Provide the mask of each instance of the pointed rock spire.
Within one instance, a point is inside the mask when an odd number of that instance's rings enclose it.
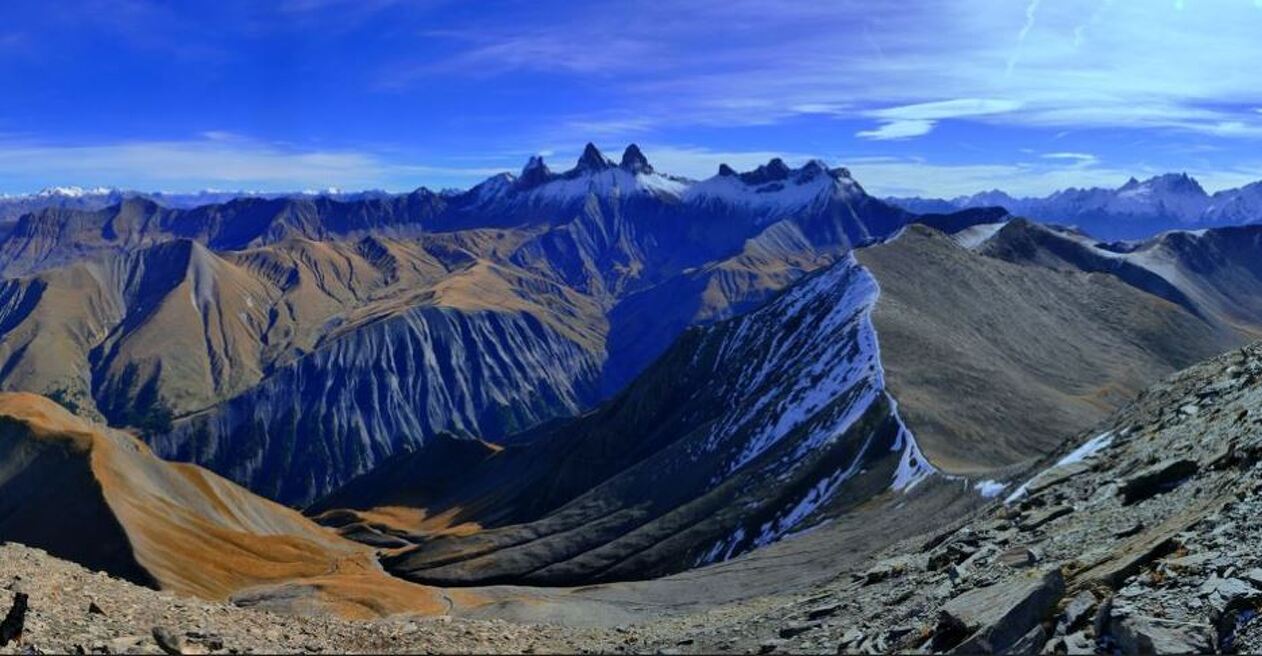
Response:
[[[552,178],[552,173],[543,160],[542,156],[535,155],[531,157],[523,168],[518,180],[519,185],[523,187],[533,187],[544,183]]]
[[[623,169],[635,173],[652,173],[653,169],[644,155],[637,145],[633,143],[627,146],[623,154],[619,166]]]
[[[583,152],[577,163],[576,169],[582,171],[592,172],[604,170],[614,166],[613,162],[604,156],[602,152],[591,142],[587,143]]]
[[[731,167],[725,163],[721,163],[719,166],[718,173],[719,176],[732,176],[737,175],[737,172]]]
[[[821,176],[826,176],[830,175],[828,167],[822,160],[816,159],[812,159],[803,166],[796,175],[795,179],[801,182],[813,180]]]

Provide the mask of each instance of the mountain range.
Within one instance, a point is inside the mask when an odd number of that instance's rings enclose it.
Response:
[[[143,198],[170,208],[187,208],[227,202],[239,198],[312,198],[323,197],[351,200],[386,197],[392,195],[387,192],[376,190],[350,192],[334,188],[288,192],[277,192],[204,190],[186,193],[174,192],[146,192],[108,187],[57,186],[45,188],[30,194],[0,194],[0,230],[11,228],[13,222],[25,214],[47,208],[98,210],[117,204],[129,198]]]
[[[910,215],[868,196],[846,171],[813,162],[793,170],[777,159],[749,173],[724,172],[695,184],[656,172],[633,145],[616,165],[590,145],[573,169],[555,174],[536,158],[517,176],[501,174],[459,195],[419,191],[404,196],[343,202],[328,198],[243,199],[187,210],[171,209],[137,197],[96,212],[50,208],[25,215],[0,243],[0,269],[6,276],[0,324],[0,387],[51,394],[91,417],[146,429],[159,454],[200,462],[283,502],[308,502],[399,450],[413,448],[443,430],[494,440],[555,416],[575,414],[623,386],[689,325],[711,322],[751,308],[800,276],[832,261],[853,246],[894,234]]]
[[[795,169],[776,159],[745,173],[725,166],[699,182],[657,171],[634,144],[615,162],[590,143],[572,169],[553,172],[540,157],[462,192],[236,199],[184,209],[133,196],[103,208],[45,207],[22,215],[0,241],[0,535],[141,585],[278,611],[362,616],[441,612],[588,623],[654,618],[672,604],[704,609],[833,582],[879,553],[965,523],[1080,434],[1106,422],[1156,380],[1262,337],[1262,225],[1157,230],[1123,241],[990,202],[905,209],[869,195],[847,170],[812,161]],[[1190,215],[1203,192],[1192,179],[1175,175],[1126,185],[1100,206],[1128,229]],[[966,556],[952,561],[951,594],[967,592]],[[947,625],[924,634],[951,648],[964,629]],[[1043,505],[1028,503],[1020,522],[1034,522]],[[859,576],[866,586],[901,574]]]
[[[1040,198],[1029,197],[1015,198],[998,189],[949,199],[917,198],[886,198],[887,201],[916,213],[949,212],[972,207],[1001,206],[1014,214],[1041,221],[1075,227],[1097,238],[1107,240],[1127,240],[1142,239],[1166,230],[1187,230],[1262,223],[1262,182],[1208,194],[1195,179],[1184,173],[1168,173],[1140,181],[1132,178],[1116,189],[1098,188],[1068,188]]]

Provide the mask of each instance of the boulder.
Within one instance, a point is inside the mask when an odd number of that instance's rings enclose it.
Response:
[[[998,653],[1007,652],[1019,643],[1028,644],[1023,639],[1051,615],[1065,588],[1063,577],[1058,569],[1040,573],[1036,572],[964,593],[944,604],[941,610],[932,643],[934,651],[954,650],[964,653]]]
[[[1057,633],[1063,635],[1068,633],[1083,624],[1091,612],[1096,607],[1098,602],[1096,596],[1090,590],[1082,590],[1070,599],[1063,609],[1057,625]]]
[[[1019,525],[1022,530],[1028,531],[1037,529],[1055,520],[1056,519],[1074,512],[1074,508],[1069,505],[1059,505],[1033,512],[1025,516],[1019,521]]]
[[[1126,655],[1143,654],[1194,654],[1214,652],[1211,627],[1171,621],[1130,614],[1122,616],[1115,614],[1110,627],[1110,633],[1121,653]]]
[[[1032,550],[1026,547],[1014,547],[1000,553],[996,558],[997,562],[1010,567],[1019,568],[1031,566],[1037,563],[1039,559],[1038,555]]]
[[[1042,491],[1049,488],[1060,484],[1091,469],[1091,463],[1079,461],[1062,465],[1054,466],[1039,473],[1024,486],[1029,497],[1035,496]]]
[[[864,573],[862,577],[865,584],[874,584],[888,579],[900,577],[908,571],[920,568],[922,560],[913,556],[900,556],[880,561]]]
[[[1197,472],[1199,467],[1196,461],[1185,458],[1175,458],[1159,462],[1138,472],[1124,480],[1120,489],[1124,505],[1134,504],[1171,489]]]

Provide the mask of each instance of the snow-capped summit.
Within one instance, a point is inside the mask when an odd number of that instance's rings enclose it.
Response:
[[[46,187],[35,194],[36,197],[46,198],[51,197],[79,198],[87,196],[102,196],[119,193],[119,189],[101,186],[90,188],[85,188],[77,186],[56,186],[54,187]]]
[[[488,203],[494,203],[504,210],[523,204],[534,207],[552,204],[565,205],[585,199],[591,194],[613,200],[645,194],[661,198],[676,198],[683,193],[690,181],[657,173],[636,145],[628,146],[620,163],[615,163],[604,155],[594,144],[588,143],[574,168],[559,174],[551,171],[539,155],[531,156],[517,177],[507,173],[495,175],[476,186],[469,192],[475,204],[485,210]]]
[[[1186,173],[1168,173],[1140,180],[1132,176],[1118,188],[1070,188],[1059,190],[1040,198],[1014,198],[998,189],[948,200],[926,199],[889,199],[895,203],[913,211],[928,212],[994,206],[1002,206],[1014,214],[1046,222],[1075,226],[1093,237],[1106,240],[1141,239],[1163,231],[1222,225],[1226,222],[1249,222],[1262,220],[1262,207],[1236,198],[1248,196],[1243,189],[1218,192],[1211,199],[1196,179]]]
[[[790,168],[781,158],[775,158],[751,171],[738,173],[726,164],[721,165],[717,175],[692,185],[684,196],[684,201],[703,204],[720,203],[743,206],[762,215],[765,222],[836,198],[849,199],[864,195],[862,188],[849,176],[849,171],[843,168],[831,169],[821,160],[811,160],[798,169]]]

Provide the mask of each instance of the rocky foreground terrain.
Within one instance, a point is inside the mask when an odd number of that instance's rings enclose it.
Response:
[[[8,611],[17,593],[29,594],[29,609],[21,644],[0,645],[0,653],[87,653],[110,654],[137,653],[337,653],[466,653],[575,652],[601,643],[601,636],[612,631],[530,626],[501,621],[453,619],[449,616],[421,617],[398,615],[384,620],[364,621],[284,615],[204,601],[145,588],[52,557],[39,550],[8,542],[0,547],[0,615]]]
[[[286,616],[175,597],[97,574],[17,544],[0,545],[0,611],[8,611],[18,593],[30,594],[30,609],[21,643],[0,647],[0,651],[158,652],[168,648],[192,651],[684,652],[913,652],[1118,653],[1257,652],[1262,650],[1262,623],[1255,618],[1262,596],[1262,556],[1256,522],[1262,503],[1262,343],[1230,353],[1176,375],[1024,475],[1007,482],[958,480],[994,497],[993,503],[944,531],[898,543],[837,579],[794,593],[749,600],[689,614],[650,618],[628,625],[590,628],[402,615],[380,620],[358,621]]]
[[[971,483],[996,496],[994,504],[944,532],[891,547],[865,569],[774,608],[750,608],[731,617],[715,616],[682,628],[671,644],[688,651],[833,652],[880,653],[884,652],[1143,653],[1257,653],[1262,650],[1262,623],[1255,619],[1262,600],[1262,551],[1256,522],[1262,505],[1262,345],[1255,344],[1185,371],[1155,387],[1043,467],[999,490],[1000,482]]]

